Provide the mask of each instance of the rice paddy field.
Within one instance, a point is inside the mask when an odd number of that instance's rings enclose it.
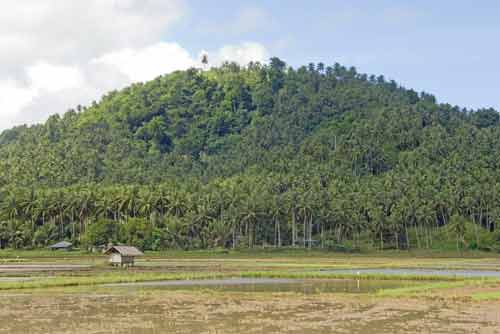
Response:
[[[137,260],[134,268],[119,268],[108,266],[106,256],[76,252],[0,251],[0,333],[125,333],[129,334],[160,333],[485,333],[500,333],[500,257],[491,253],[473,253],[461,254],[391,252],[364,254],[347,254],[299,250],[237,252],[216,250],[209,252],[183,252],[149,253]]]

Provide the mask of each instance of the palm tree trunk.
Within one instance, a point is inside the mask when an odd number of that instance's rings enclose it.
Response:
[[[281,238],[280,223],[279,218],[277,221],[278,225],[277,226],[278,231],[277,229],[278,235],[278,247],[281,248],[282,244]]]
[[[303,248],[306,248],[307,230],[307,213],[304,212],[303,223]]]
[[[421,246],[419,231],[418,224],[416,224],[415,227],[415,231],[417,243],[417,248],[419,248],[420,250]]]
[[[309,250],[312,246],[312,238],[313,222],[313,215],[311,211],[310,215],[309,224],[309,234],[308,238],[309,246]]]
[[[410,240],[409,236],[408,225],[406,221],[405,222],[405,226],[406,242],[406,248],[409,249],[410,249]]]
[[[236,247],[236,233],[235,228],[233,225],[232,234],[232,248],[235,249]]]
[[[324,228],[323,224],[320,224],[320,228],[321,232],[320,231],[321,237],[321,248],[324,248]]]

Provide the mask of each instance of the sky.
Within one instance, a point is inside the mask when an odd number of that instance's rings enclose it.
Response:
[[[464,0],[417,1],[401,0],[285,0],[258,0],[248,1],[224,0],[2,0],[0,14],[0,130],[23,124],[31,124],[43,121],[50,115],[98,100],[106,92],[124,87],[134,82],[151,80],[159,75],[200,65],[200,55],[207,53],[211,65],[215,66],[225,61],[234,61],[244,65],[251,61],[265,62],[272,56],[278,56],[294,67],[314,62],[332,64],[338,62],[346,66],[355,66],[359,72],[383,75],[409,88],[434,94],[440,102],[471,108],[493,107],[500,110],[500,96],[497,82],[500,75],[500,2],[489,0],[468,1]]]

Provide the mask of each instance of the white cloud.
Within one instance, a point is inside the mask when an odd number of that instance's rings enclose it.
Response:
[[[239,45],[229,45],[223,47],[215,53],[215,64],[217,65],[223,62],[231,62],[233,61],[241,65],[247,65],[249,62],[254,61],[265,62],[269,58],[268,53],[265,47],[259,43],[251,42],[246,42]]]
[[[33,95],[32,91],[25,88],[19,86],[15,81],[11,80],[0,81],[0,90],[2,98],[0,98],[0,115],[11,115],[17,110],[21,107],[29,102]]]
[[[26,73],[27,71],[31,89],[38,91],[42,91],[53,92],[68,88],[73,88],[81,86],[83,83],[83,78],[82,74],[78,68],[67,66],[58,66],[45,63],[41,63],[28,67]]]
[[[36,67],[30,71],[29,85],[16,88],[17,94],[23,98],[21,103],[15,103],[16,99],[5,99],[11,112],[4,117],[3,108],[0,108],[0,130],[18,124],[43,122],[49,115],[63,112],[78,105],[88,104],[93,100],[98,100],[102,94],[108,91],[122,87],[130,82],[129,78],[112,67],[98,64],[88,64],[75,68],[66,68],[46,64]],[[0,106],[3,98],[0,95]],[[14,85],[11,81],[10,86]]]
[[[184,0],[76,0],[72,1],[58,0],[2,0],[2,9],[0,13],[0,101],[0,131],[15,124],[26,123],[42,120],[49,114],[64,111],[75,104],[84,104],[97,98],[107,90],[122,86],[130,82],[131,78],[114,68],[92,63],[92,59],[126,48],[139,49],[155,44],[172,25],[183,18],[185,11]]]
[[[49,95],[63,91],[77,90],[82,88],[84,81],[83,75],[78,68],[63,66],[57,66],[44,63],[40,63],[26,68],[27,78],[27,84],[25,85],[10,79],[0,81],[0,90],[1,94],[0,101],[0,129],[9,127],[17,123],[22,119],[22,115],[21,111],[33,104],[33,101],[42,96]],[[30,117],[23,122],[28,122],[39,121],[43,119]],[[50,107],[44,110],[55,112]]]
[[[97,64],[102,64],[114,67],[120,72],[126,75],[132,81],[145,81],[153,79],[161,74],[196,66],[200,63],[191,57],[190,53],[176,43],[171,43],[162,42],[140,49],[125,49],[110,53],[96,59],[92,61]]]
[[[106,54],[91,61],[92,64],[97,64],[107,66],[116,70],[129,78],[130,82],[143,81],[151,80],[160,75],[178,70],[184,70],[193,67],[201,67],[201,59],[204,54],[208,56],[210,66],[218,66],[225,62],[235,62],[243,66],[251,62],[266,62],[269,57],[267,50],[262,44],[254,42],[245,42],[240,44],[224,46],[217,50],[210,52],[203,50],[199,53],[197,57],[192,56],[188,51],[176,43],[161,42],[144,48],[134,49],[129,48]]]
[[[121,88],[133,82],[150,80],[162,74],[195,66],[201,66],[199,58],[191,54],[178,43],[162,41],[165,33],[174,23],[183,18],[185,11],[184,0],[77,0],[73,1],[57,0],[2,0],[4,10],[0,11],[0,114],[0,130],[16,125],[43,121],[51,114],[63,112],[79,104],[86,105],[108,91]],[[249,42],[241,44],[229,45],[209,52],[210,67],[226,61],[234,61],[241,64],[246,64],[251,61],[266,61],[268,57],[265,47],[257,43]]]
[[[243,66],[251,62],[266,62],[268,58],[268,53],[265,47],[261,44],[254,42],[246,42],[234,45],[227,45],[217,50],[210,52],[203,50],[199,53],[197,57],[192,56],[188,51],[176,43],[159,42],[159,43],[139,49],[124,49],[109,53],[92,60],[91,63],[106,66],[114,69],[128,78],[130,82],[143,81],[151,80],[160,75],[178,70],[184,70],[193,67],[202,67],[201,58],[204,53],[208,56],[210,66],[218,66],[225,62],[235,62]]]
[[[179,0],[76,0],[72,1],[58,0],[2,0],[2,11],[0,11],[0,61],[2,68],[0,72],[7,71],[11,74],[22,75],[22,68],[41,60],[50,63],[84,62],[93,57],[125,47],[141,47],[154,43],[170,26],[183,17],[184,11],[183,3]]]
[[[150,80],[163,74],[192,67],[201,67],[200,57],[193,56],[185,49],[176,43],[159,42],[150,46],[134,49],[129,48],[111,52],[91,60],[79,66],[56,65],[45,63],[38,63],[25,69],[27,78],[24,83],[10,79],[0,81],[0,130],[8,128],[14,125],[44,121],[50,114],[61,113],[79,104],[84,105],[98,99],[108,91],[121,88],[133,82]],[[245,65],[252,61],[266,62],[268,58],[268,52],[263,45],[253,42],[247,42],[241,44],[224,46],[218,50],[210,52],[203,51],[200,53],[207,53],[211,66],[217,66],[227,61]]]

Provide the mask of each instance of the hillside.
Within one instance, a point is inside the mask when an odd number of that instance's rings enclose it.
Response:
[[[275,246],[320,246],[338,249],[374,248],[445,248],[498,250],[500,243],[496,223],[500,216],[500,131],[499,114],[491,108],[473,111],[438,103],[432,95],[408,90],[381,76],[369,76],[337,64],[331,67],[320,63],[294,69],[275,57],[268,65],[252,64],[243,68],[231,63],[205,72],[193,69],[170,74],[105,95],[100,102],[50,117],[43,125],[15,127],[0,134],[0,247],[42,247],[53,241],[65,239],[86,245],[114,242],[132,243],[146,249]]]

